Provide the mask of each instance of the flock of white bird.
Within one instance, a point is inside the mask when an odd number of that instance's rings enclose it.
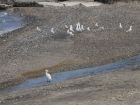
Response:
[[[80,24],[80,23],[79,21],[76,25],[76,27],[72,25],[67,26],[69,25],[65,25],[65,29],[67,29],[67,31],[66,31],[68,35],[73,36],[74,36],[76,32],[90,31],[91,31],[91,28],[89,27],[85,27],[84,25]],[[100,25],[97,23],[95,23],[95,27],[99,28],[95,30],[98,30],[96,31],[104,30],[106,29],[102,26],[98,26]],[[55,34],[56,33],[54,28],[51,28],[50,32],[53,34]],[[122,24],[123,23],[119,23],[118,28],[123,29],[124,28]],[[132,26],[129,26],[129,29],[125,31],[127,32],[131,32],[132,30]],[[37,31],[41,32],[42,31],[40,27],[38,25],[36,29],[37,29]],[[47,33],[46,34],[47,36]]]
[[[81,25],[79,21],[76,25],[76,26],[75,30],[72,25],[68,26],[69,25],[65,25],[65,27],[67,30],[67,34],[71,35],[69,36],[74,36],[74,32],[81,32],[87,30],[87,31],[91,31],[90,27],[88,27],[84,28],[84,25]],[[45,70],[46,74],[47,82],[51,82],[52,81],[52,77],[50,73],[49,73],[47,69]],[[98,23],[95,23],[95,26],[100,28],[97,29],[101,29],[103,30],[106,28],[102,27],[99,27]],[[127,32],[131,32],[132,30],[132,26],[129,26],[129,29],[125,31]],[[54,28],[51,28],[50,32],[53,34],[55,34]],[[122,23],[119,23],[119,28],[122,29],[123,29]],[[41,30],[38,26],[37,29],[38,31],[42,31]]]

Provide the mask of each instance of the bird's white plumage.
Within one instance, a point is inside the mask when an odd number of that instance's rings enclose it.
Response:
[[[70,25],[70,31],[74,32],[73,27],[74,26]]]
[[[48,70],[45,70],[47,79],[49,80],[47,81],[52,81],[51,73],[50,75],[48,72]]]
[[[79,23],[77,23],[76,26],[76,31],[80,31],[79,28]]]
[[[73,32],[71,32],[68,28],[67,33],[68,34],[71,36],[74,36]]]
[[[40,29],[38,26],[36,27],[37,31],[41,31],[41,27]]]
[[[122,28],[123,28],[121,23],[119,23],[119,27]]]
[[[100,30],[104,30],[106,28],[102,27],[99,27]]]
[[[131,32],[132,30],[132,26],[130,26],[128,30],[125,32]]]
[[[81,25],[81,30],[84,31],[85,30],[83,25]]]
[[[66,24],[65,27],[66,29],[69,28]]]
[[[98,27],[99,26],[98,23],[95,23],[95,26]]]
[[[90,27],[87,27],[87,30],[90,31]]]
[[[80,22],[79,21],[76,25],[76,31],[80,32],[79,31],[81,32],[82,31]]]
[[[54,33],[54,28],[51,28],[51,33],[53,33],[54,35],[55,31]]]

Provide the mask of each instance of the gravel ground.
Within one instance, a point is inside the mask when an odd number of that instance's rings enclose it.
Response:
[[[23,73],[31,70],[32,71],[47,67],[51,67],[56,64],[60,65],[59,64],[63,62],[68,63],[71,67],[75,64],[81,64],[80,67],[90,65],[94,66],[98,65],[105,64],[124,58],[136,55],[140,53],[140,17],[140,5],[136,3],[119,3],[112,5],[103,5],[99,7],[92,7],[88,8],[83,6],[67,7],[57,7],[35,8],[14,8],[12,11],[19,13],[28,17],[26,21],[33,23],[25,28],[12,33],[9,33],[9,37],[4,37],[0,39],[0,82],[6,81],[15,78]],[[71,105],[139,105],[140,103],[139,99],[140,99],[140,67],[135,67],[130,69],[92,76],[84,77],[70,80],[60,83],[52,85],[17,91],[11,92],[0,93],[0,105],[66,105],[64,104]],[[90,27],[91,31],[75,32],[75,36],[71,37],[66,33],[65,25],[71,25],[75,26],[78,21],[86,27]],[[99,27],[94,26],[97,21],[101,27],[102,26],[106,29],[102,30],[99,30]],[[127,34],[126,30],[132,25],[133,26],[133,30]],[[119,29],[119,25],[120,21],[122,24],[124,29]],[[55,34],[51,34],[50,30],[53,26]],[[37,31],[37,25],[41,30],[41,32]],[[67,70],[71,69],[66,66],[65,69]]]
[[[139,44],[140,44],[139,38],[140,38],[139,34],[140,24],[139,12],[140,6],[139,8],[139,3],[118,3],[113,5],[104,5],[97,7],[92,7],[88,8],[82,5],[78,6],[70,7],[57,7],[35,8],[13,8],[12,12],[13,11],[29,17],[31,17],[27,19],[27,23],[32,21],[33,25],[29,26],[22,30],[9,34],[9,37],[1,38],[0,57],[0,82],[9,81],[7,80],[13,79],[25,72],[29,71],[38,70],[42,68],[46,68],[58,64],[62,62],[77,62],[83,65],[88,65],[92,66],[104,64],[109,63],[122,58],[133,56],[139,54],[140,50]],[[79,22],[84,25],[85,28],[90,27],[91,31],[77,32],[73,33],[76,35],[74,37],[70,37],[66,32],[65,25],[71,25],[75,26],[77,22]],[[98,26],[96,28],[95,23],[98,22],[99,26],[103,26],[105,29],[100,31]],[[133,31],[128,33],[126,32],[131,24],[133,27]],[[119,29],[119,25],[120,21],[122,24],[124,29]],[[54,28],[55,34],[50,33],[51,28]],[[41,32],[37,31],[37,27],[41,28]]]
[[[64,104],[71,105],[139,105],[140,103],[139,99],[140,97],[140,85],[139,80],[140,82],[140,75],[139,77],[140,72],[140,68],[131,69],[123,70],[105,74],[102,74],[94,76],[90,76],[82,78],[79,78],[71,80],[65,81],[65,82],[53,85],[41,87],[30,89],[17,91],[0,95],[0,97],[1,105],[66,105]]]

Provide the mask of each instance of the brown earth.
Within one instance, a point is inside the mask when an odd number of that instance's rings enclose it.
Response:
[[[139,3],[120,3],[112,5],[103,5],[99,7],[95,7],[87,8],[83,6],[67,7],[57,7],[35,8],[15,8],[7,11],[13,11],[21,15],[28,16],[26,22],[30,22],[31,25],[28,26],[23,29],[8,34],[8,37],[4,37],[0,39],[0,82],[8,81],[15,78],[19,77],[26,77],[28,74],[31,75],[35,72],[35,76],[37,72],[37,74],[44,73],[44,68],[50,68],[50,72],[55,72],[80,68],[105,64],[121,59],[132,56],[140,54],[140,17],[140,7]],[[140,77],[140,68],[136,67],[125,70],[119,71],[93,76],[84,77],[66,81],[57,84],[12,92],[0,93],[0,105],[66,105],[64,104],[71,105],[140,105],[140,83],[139,85]],[[63,25],[75,25],[78,21],[85,26],[91,28],[91,31],[85,31],[81,33],[75,33],[75,37],[71,37],[65,33],[67,32]],[[93,25],[98,22],[99,26],[103,26],[106,28],[103,30],[96,30],[99,29]],[[129,33],[125,32],[131,24],[134,30]],[[54,35],[50,33],[50,29],[53,27],[56,33]],[[119,29],[119,25],[120,21],[122,24],[124,29]],[[39,32],[36,29],[37,25],[43,31]]]
[[[139,105],[140,103],[139,98],[140,100],[140,85],[139,80],[140,82],[140,75],[139,77],[140,72],[140,68],[131,69],[133,68],[125,70],[124,70],[112,72],[113,73],[102,74],[94,76],[90,76],[71,80],[68,80],[62,83],[54,84],[55,85],[46,86],[30,89],[17,91],[0,95],[0,99],[1,105],[66,105],[64,104],[71,105]]]
[[[0,82],[8,81],[17,77],[22,77],[23,73],[31,71],[39,71],[43,68],[54,67],[53,71],[49,71],[51,72],[56,71],[60,71],[79,68],[82,67],[93,66],[110,63],[120,59],[132,56],[139,54],[140,50],[140,41],[139,30],[140,26],[139,9],[140,11],[139,3],[132,3],[128,4],[122,3],[111,5],[103,5],[98,7],[94,7],[88,8],[83,6],[67,7],[62,7],[30,8],[16,8],[8,11],[13,11],[23,16],[27,16],[26,21],[32,24],[21,30],[9,34],[8,37],[1,38],[0,57]],[[69,37],[64,27],[66,24],[75,26],[78,21],[86,27],[91,27],[91,32],[85,31],[81,33],[75,33],[75,37]],[[99,26],[103,26],[106,28],[103,30],[97,30],[98,28],[94,26],[97,21]],[[129,33],[125,32],[131,24],[133,27],[133,31]],[[53,36],[50,32],[50,29],[53,27],[56,33]],[[119,29],[119,25],[120,21],[122,24],[124,29]],[[43,31],[39,32],[36,29],[37,25]],[[63,68],[63,65],[67,66]]]

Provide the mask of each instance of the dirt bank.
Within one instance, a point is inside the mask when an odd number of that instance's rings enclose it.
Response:
[[[72,105],[92,105],[90,104],[99,105],[113,105],[111,104],[118,105],[139,105],[140,91],[140,82],[139,84],[140,78],[140,68],[134,68],[136,67],[129,69],[110,73],[97,75],[95,76],[90,76],[82,78],[79,78],[71,80],[65,81],[65,82],[53,85],[47,86],[24,90],[16,91],[11,93],[1,94],[0,97],[1,105],[47,105],[61,105],[65,104]]]
[[[132,56],[136,55],[140,53],[140,35],[139,37],[140,21],[139,15],[140,9],[139,4],[133,3],[131,4],[119,3],[112,5],[105,5],[98,7],[92,7],[88,8],[84,6],[64,7],[59,7],[33,8],[14,8],[13,11],[17,12],[23,15],[30,17],[36,17],[34,18],[28,18],[28,21],[32,21],[35,25],[27,27],[27,28],[11,34],[12,37],[8,37],[0,39],[1,43],[0,52],[0,82],[8,81],[17,77],[21,77],[26,76],[22,74],[28,75],[28,71],[32,75],[33,71],[38,71],[34,74],[41,74],[45,73],[43,68],[50,68],[50,72],[60,71],[73,69],[90,66],[93,66],[110,63],[123,58]],[[71,25],[75,26],[78,21],[86,27],[90,27],[91,31],[85,31],[81,33],[76,32],[74,37],[70,37],[66,32],[65,25]],[[96,22],[98,22],[99,26],[102,26],[106,29],[102,30],[98,30],[98,27],[94,27]],[[126,31],[131,25],[133,26],[133,31],[128,33]],[[120,21],[122,24],[124,29],[119,29],[119,25]],[[51,28],[54,28],[55,34],[50,33]],[[37,25],[41,30],[42,31],[37,31]],[[41,70],[41,73],[38,72]]]

